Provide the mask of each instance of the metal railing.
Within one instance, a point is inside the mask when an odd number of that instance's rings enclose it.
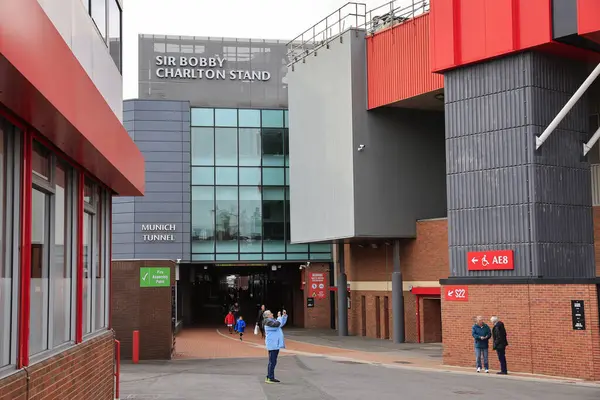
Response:
[[[349,2],[324,18],[291,41],[287,44],[288,67],[302,60],[339,37],[350,28],[362,29],[369,35],[407,21],[430,10],[430,0],[394,0],[368,11],[364,3]]]

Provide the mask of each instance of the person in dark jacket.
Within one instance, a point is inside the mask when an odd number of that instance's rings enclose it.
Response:
[[[490,320],[493,327],[492,331],[493,337],[493,348],[497,353],[501,368],[501,371],[497,374],[505,375],[507,374],[506,347],[508,346],[507,335],[503,322],[499,320],[498,316],[492,316]]]
[[[264,339],[265,337],[265,332],[263,322],[263,315],[265,311],[265,305],[261,305],[260,309],[259,309],[257,318],[256,323],[261,333],[261,338]]]
[[[489,340],[492,335],[491,330],[488,325],[484,323],[484,318],[478,315],[476,324],[472,328],[472,335],[474,339],[474,343],[476,359],[476,363],[477,373],[481,372],[482,364],[481,359],[483,355],[483,364],[486,373],[489,373],[488,353],[489,345]]]

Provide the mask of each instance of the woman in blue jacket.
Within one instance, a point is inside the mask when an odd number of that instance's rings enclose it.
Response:
[[[274,319],[273,313],[268,310],[263,313],[264,317],[263,321],[265,333],[265,344],[269,354],[268,371],[265,383],[279,383],[280,381],[275,378],[274,374],[277,363],[277,359],[279,354],[279,350],[285,348],[284,336],[282,328],[286,324],[288,316],[284,309],[283,314],[278,313],[278,318]]]

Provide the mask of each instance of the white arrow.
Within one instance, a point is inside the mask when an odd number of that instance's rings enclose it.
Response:
[[[454,292],[453,290],[449,291],[448,292],[448,296],[452,297]]]
[[[473,257],[471,261],[473,262],[471,263],[475,263],[474,264],[478,262],[479,260],[477,258]]]

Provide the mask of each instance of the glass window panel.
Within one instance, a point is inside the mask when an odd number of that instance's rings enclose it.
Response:
[[[319,243],[315,243],[317,244],[310,244],[310,252],[330,252],[332,251],[331,244],[323,243],[325,244]]]
[[[201,252],[209,253],[214,251],[215,246],[214,221],[215,216],[214,187],[192,187],[192,253]]]
[[[264,254],[263,256],[263,260],[268,261],[282,261],[286,259],[286,255],[283,253],[279,253],[281,254]]]
[[[67,186],[68,182],[67,177],[67,170],[58,164],[55,170],[54,221],[55,219],[53,261],[50,267],[50,275],[52,288],[53,304],[53,345],[56,346],[69,341],[71,337],[71,310],[72,288],[72,272],[70,259],[69,232],[73,232],[70,225],[70,210],[69,205],[66,200]]]
[[[33,355],[48,349],[48,318],[49,296],[48,277],[49,279],[48,262],[48,240],[50,225],[49,200],[49,196],[43,192],[33,188],[32,196],[31,261],[30,308],[30,332],[29,336],[30,344],[29,353]]]
[[[215,259],[215,255],[213,254],[193,254],[192,256],[192,260],[195,261],[214,261]]]
[[[33,175],[48,181],[50,180],[51,170],[51,160],[49,151],[37,142],[33,142],[32,151],[32,165]]]
[[[101,35],[105,39],[106,37],[106,0],[91,0],[91,15]]]
[[[263,185],[268,186],[285,186],[285,176],[283,168],[263,168]]]
[[[11,343],[12,311],[13,299],[12,292],[13,276],[11,263],[6,263],[5,251],[7,250],[5,232],[5,227],[6,221],[4,217],[6,202],[6,191],[5,184],[6,180],[5,171],[6,171],[5,164],[6,160],[5,151],[5,138],[2,119],[0,117],[0,367],[10,364],[11,360]],[[7,133],[11,132],[12,128],[9,126]],[[19,209],[15,209],[13,213],[17,214]]]
[[[290,186],[290,173],[289,168],[285,168],[285,184],[286,186]]]
[[[210,108],[191,108],[191,125],[193,126],[210,127],[214,126],[214,110]]]
[[[282,128],[284,125],[284,121],[283,110],[262,110],[262,126],[268,128]]]
[[[238,163],[237,128],[215,128],[215,165],[224,165],[237,166]]]
[[[91,320],[92,298],[91,296],[92,276],[91,270],[92,266],[92,246],[93,222],[93,216],[87,212],[84,213],[83,236],[83,255],[84,279],[83,302],[83,321],[84,325],[83,329],[84,333],[91,333]]]
[[[259,128],[261,125],[261,117],[260,110],[247,110],[239,109],[239,127],[255,127]]]
[[[103,221],[104,215],[102,211],[102,201],[97,208],[97,213],[94,217],[95,221],[94,250],[94,299],[94,332],[106,327],[105,315],[105,297],[106,293],[104,289],[106,280],[105,272],[103,266],[103,256],[102,252],[103,244],[103,235],[104,223]],[[98,186],[96,190],[98,199],[102,199],[102,191]]]
[[[250,185],[257,186],[261,185],[261,168],[239,168],[239,185]]]
[[[216,251],[220,253],[238,253],[238,187],[216,187],[216,208],[217,212],[216,217]]]
[[[308,260],[309,258],[308,254],[306,253],[288,253],[287,256],[287,260]]]
[[[289,166],[289,130],[287,129],[285,129],[283,133],[284,137],[284,150],[285,162],[285,166]]]
[[[262,214],[263,220],[263,252],[285,252],[285,229],[284,218],[285,214],[284,209],[284,188],[263,188]]]
[[[261,254],[251,254],[243,253],[245,254],[240,254],[240,261],[262,261],[263,259],[263,255]]]
[[[238,185],[238,169],[235,167],[217,167],[216,170],[216,185]]]
[[[244,128],[239,128],[239,165],[246,166],[261,166],[261,133],[260,129]]]
[[[245,253],[262,252],[262,227],[261,204],[261,191],[259,187],[239,187],[239,197],[240,201],[239,210],[240,232],[240,252]]]
[[[284,110],[284,127],[288,128],[289,126],[289,112],[288,110]]]
[[[263,166],[284,166],[284,155],[283,132],[281,129],[263,129],[262,134],[262,160]]]
[[[214,128],[191,128],[191,135],[192,157],[192,165],[203,165],[214,166]]]
[[[215,109],[215,126],[224,127],[238,127],[237,114],[237,109]]]
[[[216,254],[216,255],[215,259],[218,261],[238,261],[239,259],[239,255],[237,254]]]
[[[287,251],[290,252],[303,252],[308,253],[309,249],[308,248],[308,244],[293,244],[289,243],[289,237],[288,235]]]
[[[192,167],[192,185],[214,185],[214,167]]]
[[[122,13],[117,1],[118,0],[109,0],[109,51],[112,58],[119,71],[121,71],[121,17]]]
[[[310,256],[310,260],[319,260],[328,261],[332,259],[332,257],[331,253],[311,253]]]

